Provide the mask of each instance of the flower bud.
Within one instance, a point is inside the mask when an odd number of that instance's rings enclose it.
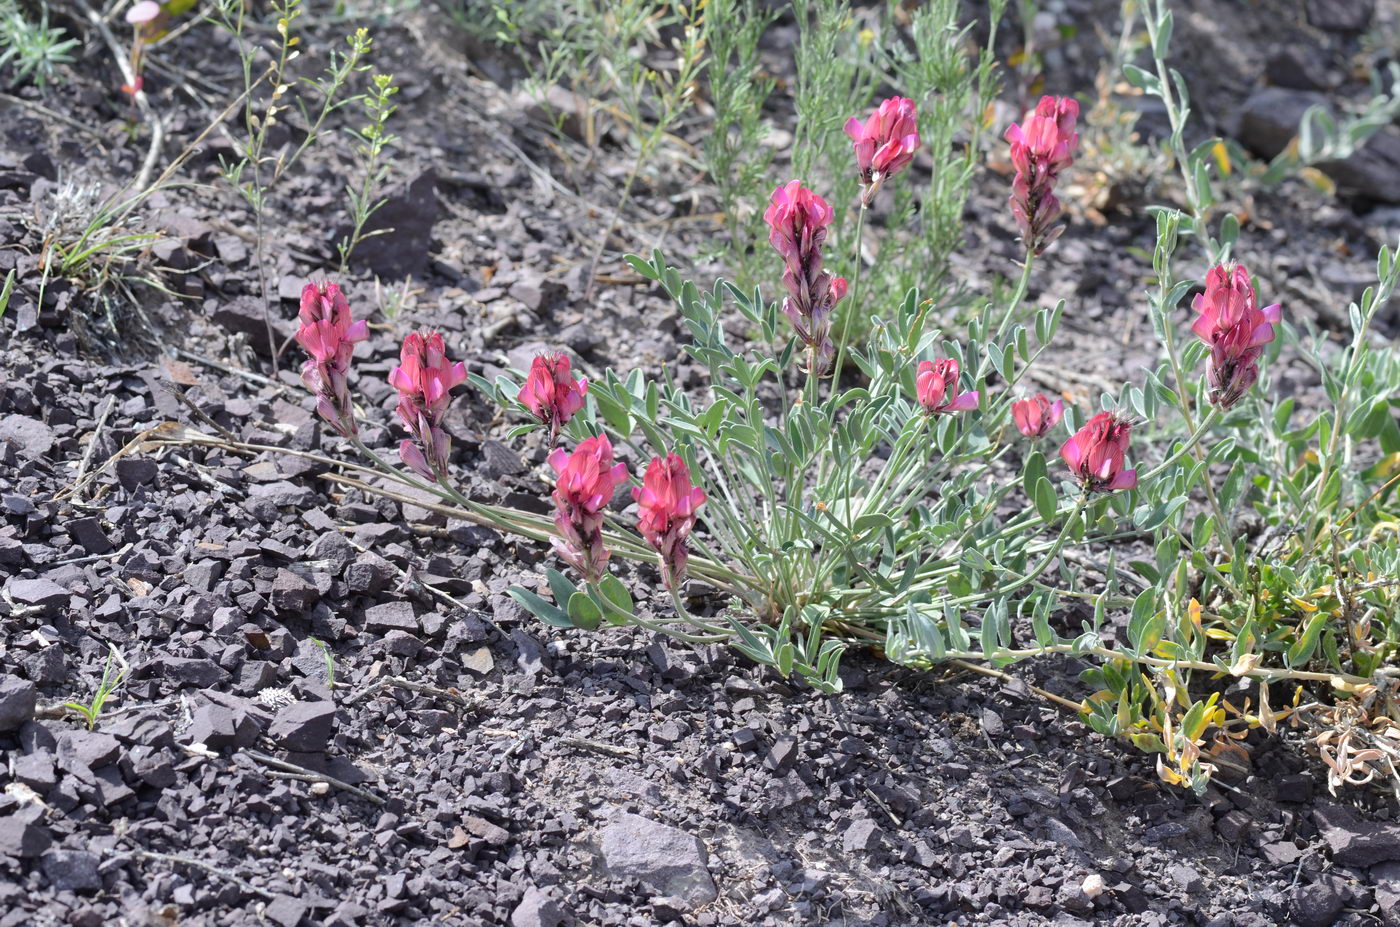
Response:
[[[1027,437],[1040,438],[1047,434],[1062,418],[1064,409],[1063,400],[1057,399],[1053,402],[1043,394],[1038,393],[1029,399],[1013,402],[1011,408],[1013,419],[1019,431]]]
[[[927,414],[940,414],[971,410],[977,408],[979,397],[978,391],[959,392],[960,365],[955,359],[941,359],[936,361],[923,361],[919,364],[916,379],[916,392],[918,401]]]
[[[1110,412],[1102,412],[1093,417],[1061,446],[1060,453],[1062,458],[1087,491],[1105,492],[1135,488],[1137,484],[1136,471],[1132,469],[1123,469],[1132,425],[1130,421]]]

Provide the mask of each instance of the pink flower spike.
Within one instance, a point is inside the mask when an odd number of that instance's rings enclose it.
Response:
[[[1134,488],[1137,484],[1135,470],[1123,468],[1132,426],[1131,422],[1111,412],[1103,412],[1094,416],[1062,445],[1060,452],[1062,458],[1087,491],[1104,492]]]
[[[793,325],[798,337],[816,359],[815,368],[809,374],[819,376],[824,374],[835,352],[830,338],[831,316],[834,307],[847,293],[846,281],[822,268],[822,249],[833,214],[832,209],[822,198],[794,180],[775,189],[764,218],[770,228],[770,243],[784,259],[783,281],[789,295],[784,299],[782,310]]]
[[[348,377],[355,344],[368,338],[367,322],[352,320],[349,304],[341,290],[334,282],[306,283],[302,293],[296,340],[309,356],[302,369],[302,380],[318,400],[318,412],[341,436],[350,437],[358,433],[348,386]]]
[[[557,438],[560,428],[583,407],[588,384],[587,379],[573,380],[571,373],[571,364],[568,356],[561,355],[540,355],[533,359],[528,378],[516,397],[541,423],[551,427],[551,440]]]
[[[1079,140],[1075,127],[1079,111],[1077,102],[1072,99],[1043,96],[1034,111],[1019,124],[1012,124],[1004,135],[1010,146],[1010,158],[1016,170],[1010,200],[1012,213],[1021,231],[1022,240],[1030,253],[1040,255],[1058,236],[1063,228],[1054,224],[1061,213],[1061,207],[1053,192],[1059,174],[1071,165]]]
[[[689,469],[680,456],[673,453],[664,458],[655,457],[650,462],[644,476],[643,485],[632,489],[632,496],[639,506],[639,532],[661,555],[662,570],[667,586],[674,591],[683,578],[688,557],[686,539],[693,528],[697,510],[706,502],[706,495],[702,489],[692,486]]]
[[[1211,386],[1210,401],[1223,409],[1228,409],[1240,400],[1258,378],[1258,364],[1266,345],[1275,339],[1274,326],[1281,321],[1281,308],[1277,303],[1260,309],[1247,269],[1240,264],[1214,266],[1207,274],[1205,291],[1194,298],[1192,307],[1199,314],[1191,328],[1210,348],[1209,381]]]
[[[450,390],[467,379],[465,363],[447,361],[442,335],[433,331],[425,335],[415,332],[406,337],[401,349],[401,362],[390,373],[388,381],[400,394],[396,410],[403,424],[417,442],[427,465],[427,473],[405,458],[403,462],[431,478],[446,479],[450,452],[450,439],[440,428],[451,400]]]
[[[916,393],[918,401],[928,415],[974,410],[979,402],[979,391],[958,392],[960,372],[960,364],[955,359],[941,359],[936,361],[923,361],[919,364],[916,377]]]
[[[554,542],[556,554],[581,572],[587,582],[595,583],[604,575],[610,553],[604,545],[602,536],[603,512],[619,486],[628,480],[626,464],[613,462],[613,449],[606,435],[585,439],[571,455],[558,447],[547,460],[558,475],[553,497],[556,507],[555,523],[560,535]]]
[[[1036,438],[1042,437],[1062,419],[1064,408],[1063,400],[1057,399],[1052,403],[1044,394],[1037,393],[1029,399],[1013,402],[1011,408],[1013,419],[1019,431],[1027,437]]]
[[[917,128],[917,111],[913,100],[895,96],[883,101],[864,124],[854,117],[845,124],[845,132],[852,140],[862,191],[862,206],[869,207],[883,181],[897,173],[909,164],[921,143]]]

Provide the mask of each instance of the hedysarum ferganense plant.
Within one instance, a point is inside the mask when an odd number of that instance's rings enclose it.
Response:
[[[534,430],[554,449],[541,479],[552,487],[556,518],[483,505],[455,490],[450,446],[433,431],[463,374],[439,336],[411,336],[394,380],[409,433],[400,470],[367,450],[336,399],[329,420],[386,475],[438,495],[462,517],[554,545],[566,572],[548,567],[536,585],[510,590],[527,609],[555,627],[632,623],[692,642],[728,642],[751,658],[827,692],[840,690],[839,659],[853,645],[877,645],[888,659],[917,668],[954,660],[997,668],[1041,654],[1069,654],[1090,660],[1083,711],[1092,728],[1158,754],[1161,778],[1200,790],[1245,729],[1316,717],[1343,698],[1370,699],[1398,677],[1397,545],[1368,543],[1395,530],[1394,486],[1400,482],[1399,359],[1371,349],[1366,332],[1400,280],[1391,250],[1381,250],[1377,286],[1350,308],[1355,337],[1339,357],[1299,340],[1276,306],[1261,310],[1250,275],[1216,250],[1194,324],[1183,301],[1195,282],[1173,279],[1172,260],[1182,225],[1205,222],[1203,215],[1158,209],[1154,291],[1146,296],[1164,361],[1113,395],[1026,403],[1021,382],[1053,344],[1065,306],[1027,306],[1033,242],[1010,297],[986,299],[965,331],[943,331],[938,308],[911,291],[897,305],[849,305],[872,319],[868,336],[849,346],[850,370],[836,364],[820,379],[826,343],[803,300],[839,279],[820,262],[826,235],[840,236],[816,195],[798,184],[781,187],[772,228],[779,254],[771,276],[789,291],[782,302],[720,282],[703,291],[666,264],[660,252],[628,262],[675,301],[691,338],[685,350],[706,375],[698,390],[608,370],[575,393],[566,370],[533,371],[534,388],[465,373],[472,385],[521,417],[512,439]],[[1274,393],[1268,371],[1284,341],[1318,364],[1328,402],[1292,424],[1300,403]],[[1332,750],[1339,781],[1358,782],[1385,760]],[[619,560],[642,565],[630,575],[658,593],[640,610],[618,574]],[[1258,684],[1256,701],[1224,701],[1222,678]],[[1148,553],[1124,564],[1113,551],[1119,541]],[[1250,511],[1268,526],[1260,535],[1241,526]],[[545,413],[563,392],[569,416]],[[1039,438],[1054,440],[1060,460],[1047,459]],[[1092,617],[1069,624],[1070,602]],[[1238,226],[1220,237],[1233,247]]]

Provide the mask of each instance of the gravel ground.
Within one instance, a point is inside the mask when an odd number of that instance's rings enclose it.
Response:
[[[73,324],[108,312],[90,292],[56,281],[38,302],[38,234],[27,220],[68,177],[116,180],[135,172],[143,146],[122,140],[123,104],[91,61],[47,104],[90,124],[107,143],[80,146],[68,128],[28,109],[7,108],[0,143],[0,241],[0,271],[20,270],[0,363],[0,925],[491,924],[534,925],[1045,924],[1400,925],[1400,812],[1369,791],[1328,796],[1317,761],[1290,739],[1250,736],[1247,772],[1226,774],[1200,798],[1161,785],[1149,759],[1101,738],[1030,692],[1028,683],[1079,699],[1078,664],[1065,658],[1019,666],[1010,682],[971,674],[912,674],[859,651],[845,659],[841,696],[818,695],[720,648],[692,648],[629,629],[584,634],[542,626],[504,593],[552,561],[541,546],[331,483],[323,464],[283,453],[248,454],[158,441],[181,426],[302,452],[340,453],[292,372],[272,368],[245,214],[226,196],[179,189],[157,198],[145,221],[169,235],[152,250],[185,300],[141,290],[143,321],[114,309],[125,340]],[[674,312],[659,294],[631,283],[610,249],[591,295],[585,267],[607,221],[581,201],[614,202],[626,162],[619,152],[579,194],[538,128],[518,118],[519,95],[469,71],[435,13],[421,10],[379,36],[379,50],[404,86],[396,129],[405,139],[384,221],[397,232],[374,240],[346,285],[361,316],[371,309],[370,271],[422,288],[397,320],[380,319],[354,364],[371,446],[393,447],[391,369],[401,334],[419,325],[442,329],[454,354],[488,379],[546,347],[569,349],[585,369],[673,366],[687,383]],[[1036,279],[1033,301],[1068,300],[1063,353],[1041,370],[1048,387],[1084,397],[1153,360],[1132,246],[1150,247],[1152,230],[1140,212],[1076,219]],[[1395,214],[1363,198],[1330,199],[1294,182],[1247,202],[1250,267],[1298,323],[1335,331],[1344,301],[1364,284],[1378,240],[1395,237]],[[270,274],[287,334],[305,276],[328,266],[348,151],[342,139],[313,153],[279,200]],[[465,390],[448,418],[456,466],[473,497],[546,511],[542,446],[506,441],[509,421]],[[1015,247],[1004,211],[1005,177],[979,177],[957,272],[976,290],[1003,272]],[[1270,19],[1236,57],[1187,77],[1235,92],[1263,82],[1280,26]],[[90,697],[112,646],[131,664],[130,676],[92,731],[58,703]],[[1046,57],[1055,74],[1093,74],[1082,40]],[[640,192],[637,209],[677,219],[674,189],[661,182]],[[1307,397],[1318,385],[1306,367],[1282,363],[1278,388]],[[708,234],[677,222],[668,253],[691,254]],[[1179,29],[1187,46],[1209,4],[1184,3]],[[1321,50],[1339,55],[1358,40],[1347,30],[1327,32]],[[193,109],[172,115],[173,138],[205,124]],[[197,179],[212,180],[218,141],[193,162]],[[193,61],[222,49],[182,43],[169,53]],[[633,589],[656,587],[653,571],[622,570]],[[1086,1],[1054,8],[1067,17],[1094,11]]]

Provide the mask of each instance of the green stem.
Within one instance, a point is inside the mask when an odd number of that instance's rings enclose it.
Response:
[[[844,323],[841,327],[839,345],[833,370],[830,397],[834,399],[839,393],[839,383],[850,331],[855,313],[859,311],[858,297],[863,263],[862,254],[864,225],[867,208],[862,199],[858,214],[853,261],[852,280]]]

